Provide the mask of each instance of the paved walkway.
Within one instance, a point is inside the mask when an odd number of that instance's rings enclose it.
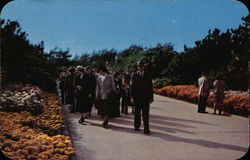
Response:
[[[130,109],[128,115],[123,115],[110,121],[110,129],[105,129],[101,126],[102,120],[96,113],[95,108],[93,114],[87,121],[85,125],[78,124],[78,121],[80,117],[80,113],[69,113],[65,106],[66,121],[67,127],[77,153],[77,160],[234,160],[242,157],[247,152],[249,144],[249,122],[248,118],[236,116],[221,116],[212,114],[212,109],[207,109],[208,114],[201,114],[197,113],[197,106],[192,104],[164,97],[160,96],[155,96],[155,101],[151,104],[150,117],[150,125],[151,135],[147,135],[143,134],[143,128],[138,132],[134,131],[133,126],[133,116]]]

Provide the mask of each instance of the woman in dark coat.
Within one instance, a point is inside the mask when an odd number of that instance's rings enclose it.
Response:
[[[86,82],[86,76],[84,75],[84,71],[85,71],[83,67],[82,66],[78,66],[77,68],[78,74],[75,78],[76,98],[76,111],[81,113],[81,117],[79,121],[79,123],[83,123],[84,122],[86,117],[86,113],[90,111],[89,110],[88,105],[86,105],[86,100],[87,102],[89,98],[87,97],[89,96],[87,87]]]
[[[117,117],[121,116],[120,115],[120,103],[122,88],[122,82],[120,78],[120,72],[119,74],[118,72],[114,74],[114,81],[116,89],[116,93],[114,94],[112,98],[113,99],[113,103],[112,101],[111,103],[113,110],[113,114],[111,116],[112,118]]]

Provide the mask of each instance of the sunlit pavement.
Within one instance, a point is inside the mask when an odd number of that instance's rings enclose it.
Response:
[[[189,103],[155,95],[155,101],[151,104],[150,113],[150,126],[151,134],[146,136],[143,132],[143,122],[140,131],[134,131],[133,124],[133,116],[131,112],[131,107],[129,107],[129,114],[110,120],[108,130],[102,127],[102,118],[96,114],[96,110],[93,108],[92,116],[87,119],[83,125],[78,123],[80,117],[80,113],[69,113],[68,108],[64,107],[65,111],[67,128],[77,154],[76,159],[81,160],[234,160],[242,157],[247,152],[249,144],[249,119],[237,116],[225,116],[213,115],[213,109],[207,109],[208,114],[197,113],[197,106]]]

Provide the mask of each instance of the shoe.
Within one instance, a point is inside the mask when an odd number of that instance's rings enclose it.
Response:
[[[80,125],[81,124],[85,121],[85,118],[81,118],[79,121]]]
[[[102,125],[103,125],[103,127],[107,129],[108,127],[108,121],[104,121]]]
[[[139,128],[135,128],[135,131],[139,131],[140,129]]]
[[[144,130],[144,134],[150,134],[150,130]]]

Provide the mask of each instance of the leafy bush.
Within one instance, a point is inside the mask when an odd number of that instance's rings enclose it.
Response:
[[[171,83],[171,80],[167,78],[155,78],[157,79],[153,80],[153,84],[154,88],[158,88],[158,89],[168,85]]]

